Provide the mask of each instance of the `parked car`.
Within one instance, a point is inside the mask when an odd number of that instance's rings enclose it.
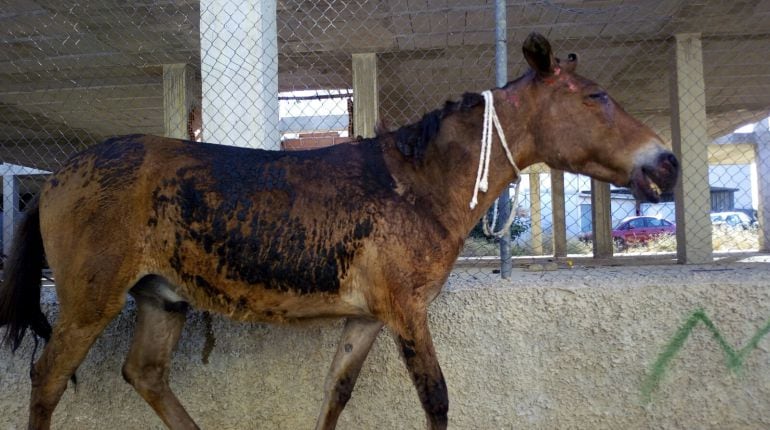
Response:
[[[662,235],[671,235],[675,234],[676,226],[673,222],[663,218],[652,216],[633,216],[623,220],[613,228],[612,233],[613,241],[616,247],[621,250],[632,244],[641,244]],[[589,241],[593,239],[592,232],[585,232],[578,237],[584,241]]]
[[[751,222],[751,226],[754,227],[758,227],[758,212],[756,209],[750,208],[737,208],[733,210],[735,211],[742,212],[748,216]]]
[[[755,224],[749,216],[743,212],[739,211],[728,211],[722,212],[711,213],[710,216],[712,225],[717,228],[728,229],[748,230]]]

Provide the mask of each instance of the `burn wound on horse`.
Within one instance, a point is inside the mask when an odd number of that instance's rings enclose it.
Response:
[[[411,359],[416,356],[415,348],[414,350],[415,345],[414,341],[405,339],[403,338],[399,338],[400,343],[403,356],[407,360]]]
[[[110,139],[100,144],[95,145],[73,156],[65,165],[49,182],[52,189],[78,176],[79,186],[87,187],[96,182],[102,191],[109,189],[120,189],[131,185],[137,177],[137,173],[144,160],[146,153],[146,149],[141,141],[141,135],[130,135]],[[101,198],[109,200],[110,193],[103,193]]]
[[[427,375],[414,375],[415,384],[426,388],[425,400],[423,405],[426,411],[432,415],[436,416],[445,415],[448,408],[448,394],[445,379],[441,374],[436,378],[432,378]]]
[[[335,392],[337,397],[336,400],[337,404],[346,404],[351,398],[353,389],[355,384],[353,380],[350,376],[344,376],[338,380],[336,384],[336,388]]]
[[[448,397],[446,384],[443,376],[439,370],[437,375],[432,375],[425,373],[423,368],[420,368],[414,341],[399,336],[398,341],[400,345],[402,354],[407,366],[412,372],[412,377],[416,386],[424,408],[432,416],[445,416],[448,408]]]
[[[137,171],[143,162],[146,152],[144,145],[138,140],[142,135],[130,135],[110,139],[99,145],[94,146],[80,154],[93,160],[92,179],[97,181],[102,189],[113,188],[119,188],[131,183],[136,179]]]
[[[166,179],[153,191],[154,207],[148,225],[171,222],[176,233],[169,263],[182,279],[199,287],[210,296],[216,296],[235,305],[239,299],[224,297],[210,277],[224,278],[270,289],[301,294],[337,292],[362,242],[374,231],[373,215],[366,207],[366,188],[351,188],[332,184],[330,189],[317,195],[299,195],[294,181],[315,180],[306,170],[315,169],[326,174],[339,169],[335,166],[311,166],[300,155],[219,147],[214,151],[204,145],[191,145],[182,150],[183,155],[194,158],[195,162],[179,169],[173,179]],[[217,273],[198,273],[200,267],[214,267]],[[370,175],[379,169],[370,169]]]

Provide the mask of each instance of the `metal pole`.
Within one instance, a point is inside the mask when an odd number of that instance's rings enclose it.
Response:
[[[495,57],[496,87],[503,87],[507,82],[507,31],[506,0],[495,0]],[[511,249],[511,237],[510,232],[506,232],[502,237],[500,241],[501,277],[507,279],[511,277],[512,268]],[[507,186],[498,199],[499,216],[498,217],[500,224],[504,223],[510,214],[510,210],[516,210],[510,207],[510,198],[509,189]]]

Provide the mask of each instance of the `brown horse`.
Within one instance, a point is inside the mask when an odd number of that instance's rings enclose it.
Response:
[[[124,306],[128,293],[137,301],[137,326],[122,374],[171,429],[197,427],[168,386],[169,360],[184,324],[187,306],[215,311],[239,320],[284,322],[323,317],[348,318],[325,385],[325,398],[315,428],[333,429],[351,393],[367,353],[383,325],[390,329],[411,375],[431,429],[447,428],[448,392],[426,322],[428,305],[439,293],[470,230],[515,175],[498,134],[490,151],[488,192],[480,194],[475,208],[469,208],[478,172],[485,103],[483,95],[469,94],[425,116],[420,122],[358,142],[313,151],[279,152],[245,149],[148,136],[117,137],[76,155],[48,180],[20,228],[0,296],[0,325],[7,325],[6,341],[17,348],[27,328],[49,341],[33,369],[29,429],[48,428],[59,397],[96,338]],[[537,162],[633,188],[638,197],[653,200],[676,183],[679,163],[655,133],[627,114],[599,85],[575,74],[576,56],[560,64],[545,37],[532,33],[522,47],[531,70],[518,79],[491,91],[493,104],[515,164],[521,169]],[[52,330],[40,308],[40,282],[44,251],[55,276],[61,312]]]

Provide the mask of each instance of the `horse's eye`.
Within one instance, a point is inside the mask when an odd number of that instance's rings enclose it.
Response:
[[[607,103],[608,101],[608,96],[606,92],[597,92],[589,95],[588,97],[593,100],[599,102],[603,103]]]

